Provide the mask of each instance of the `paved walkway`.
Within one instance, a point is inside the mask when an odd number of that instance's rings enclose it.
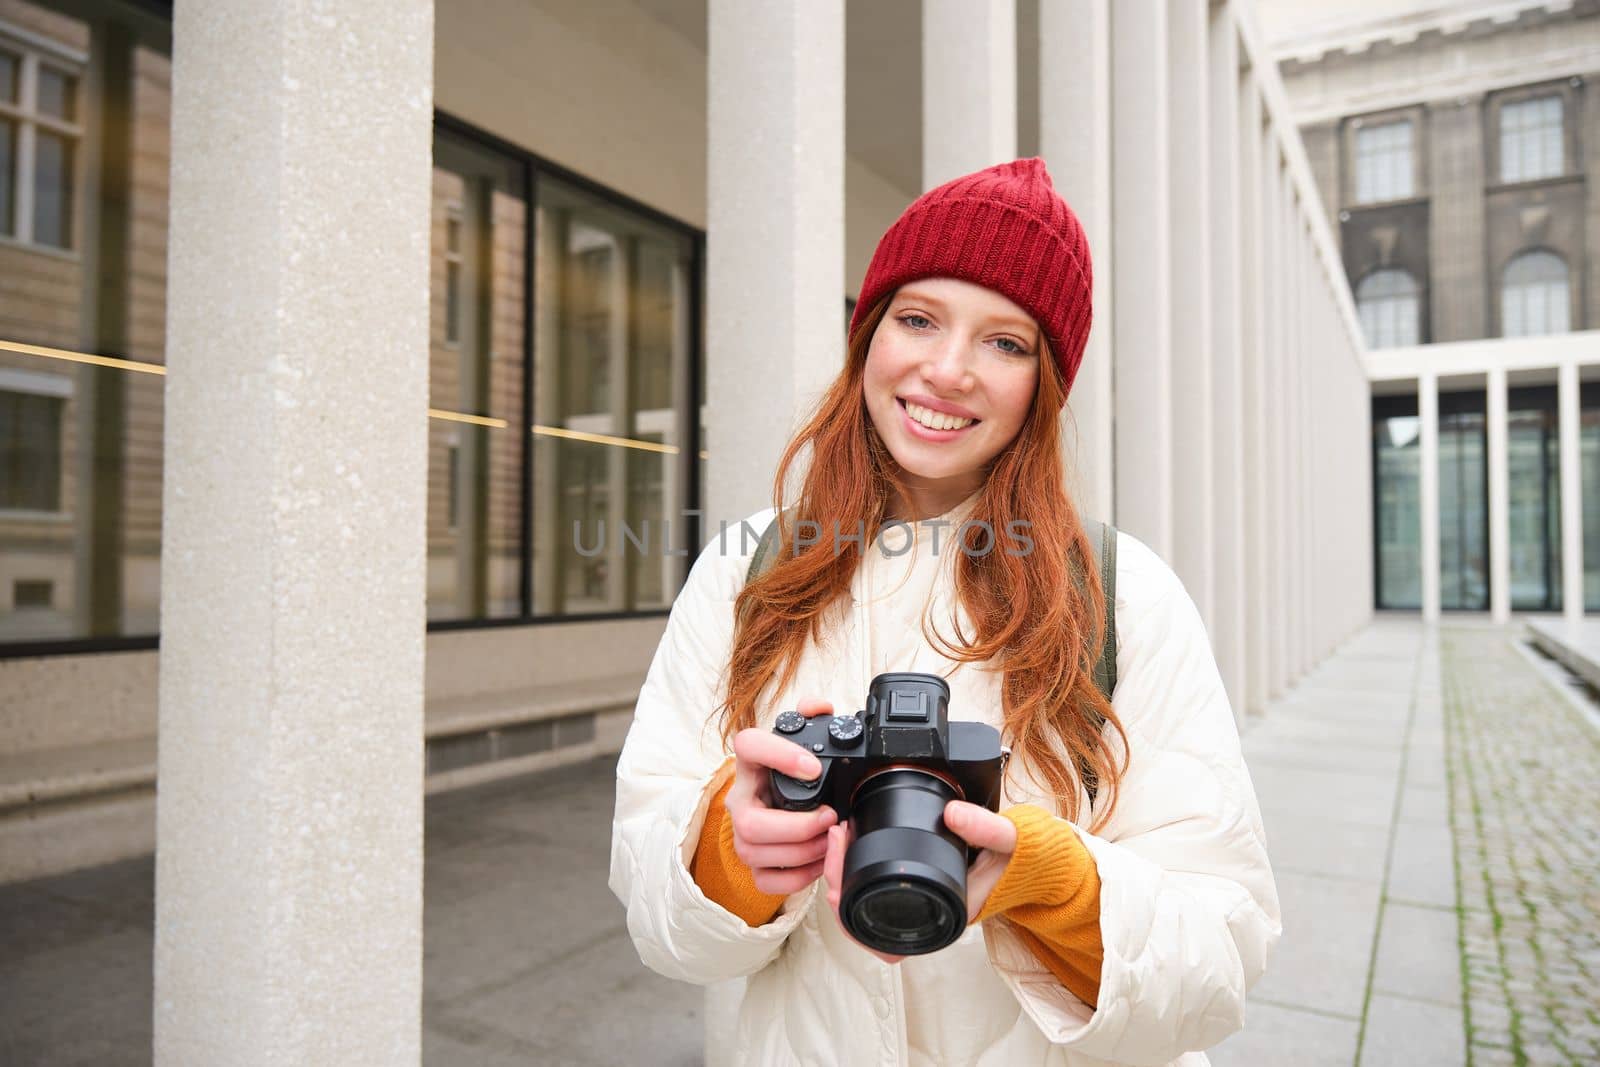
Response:
[[[1219,1066],[1600,1064],[1600,732],[1558,670],[1522,646],[1520,629],[1452,622],[1432,631],[1411,620],[1384,618],[1359,634],[1246,733],[1245,749],[1266,819],[1285,914],[1286,934],[1272,969],[1253,993],[1248,1028],[1211,1052]],[[597,763],[429,799],[427,806],[424,1058],[429,1065],[692,1064],[701,1058],[701,991],[660,978],[640,966],[605,882],[612,783],[609,765]],[[152,863],[147,859],[0,889],[0,1064],[149,1064]]]
[[[1520,1064],[1600,1064],[1600,732],[1573,700],[1562,699],[1559,679],[1540,686],[1527,683],[1532,658],[1498,633],[1448,631],[1443,634],[1444,694],[1450,717],[1449,741],[1472,1062],[1480,1067]]]

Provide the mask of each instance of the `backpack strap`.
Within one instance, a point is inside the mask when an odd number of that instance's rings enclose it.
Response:
[[[1115,623],[1116,551],[1117,532],[1114,526],[1091,519],[1081,520],[1091,543],[1100,574],[1105,604],[1104,642],[1101,653],[1093,668],[1093,676],[1096,686],[1107,701],[1111,700],[1117,680],[1116,654],[1117,646]],[[1086,762],[1080,761],[1079,773],[1092,807],[1097,795],[1099,778]],[[1103,728],[1106,719],[1097,712],[1091,712],[1097,729]]]
[[[1092,545],[1100,574],[1105,600],[1105,640],[1101,655],[1095,666],[1093,674],[1097,687],[1109,702],[1117,681],[1117,645],[1115,625],[1116,554],[1117,534],[1115,526],[1084,518],[1083,523]]]
[[[774,553],[781,539],[780,535],[781,515],[775,513],[773,520],[763,533],[747,568],[746,584],[764,574],[770,567],[774,558]]]

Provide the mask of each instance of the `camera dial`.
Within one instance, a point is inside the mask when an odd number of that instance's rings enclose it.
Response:
[[[780,713],[775,722],[775,727],[778,732],[786,734],[793,734],[802,731],[806,724],[806,718],[797,711],[790,710]]]
[[[828,727],[829,737],[835,742],[844,747],[853,747],[861,741],[864,733],[864,727],[861,719],[858,715],[834,716]]]

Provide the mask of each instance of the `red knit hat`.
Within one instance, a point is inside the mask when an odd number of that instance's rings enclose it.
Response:
[[[911,280],[927,277],[951,277],[973,282],[1000,293],[1030,313],[1045,334],[1069,391],[1083,355],[1091,323],[1092,266],[1087,241],[1078,219],[1056,191],[1042,159],[1035,157],[999,164],[953,180],[927,192],[914,201],[881,238],[864,279],[850,325],[852,333],[879,298]]]

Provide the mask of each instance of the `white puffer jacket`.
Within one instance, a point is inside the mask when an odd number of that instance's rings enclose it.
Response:
[[[1244,1025],[1246,991],[1264,972],[1282,928],[1259,809],[1225,692],[1198,611],[1171,569],[1135,537],[1119,535],[1116,598],[1118,680],[1113,701],[1133,751],[1115,817],[1097,836],[1075,827],[1093,857],[1102,883],[1100,928],[1104,949],[1098,1007],[1093,1010],[1060,985],[1001,919],[975,925],[950,948],[887,966],[849,940],[839,928],[820,881],[789,899],[773,922],[755,929],[704,896],[688,871],[708,802],[728,773],[712,711],[722,700],[733,629],[732,603],[744,581],[755,538],[730,529],[702,550],[674,607],[643,687],[619,763],[609,885],[626,907],[629,931],[644,963],[667,977],[710,986],[707,1062],[746,1065],[1182,1065],[1207,1064],[1202,1052]],[[941,519],[917,525],[914,550],[891,558],[870,544],[852,585],[851,608],[835,617],[820,644],[809,642],[793,685],[761,703],[763,728],[801,696],[830,698],[838,714],[860,709],[872,677],[887,670],[947,675],[951,716],[999,723],[999,675],[967,664],[958,669],[924,641],[919,626],[925,608],[952,639],[954,530],[977,499],[971,497]],[[1029,802],[1060,810],[1013,771],[1001,806]],[[911,541],[904,527],[883,537],[889,553]],[[758,534],[773,520],[770,507],[745,521]]]

